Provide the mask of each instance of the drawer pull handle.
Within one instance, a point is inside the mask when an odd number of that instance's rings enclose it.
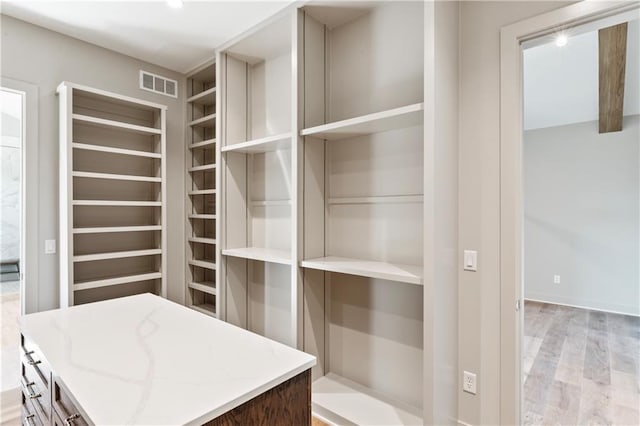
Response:
[[[71,426],[76,419],[80,417],[80,413],[76,413],[71,415],[65,419],[65,425],[70,426]]]
[[[34,420],[35,414],[30,414],[26,416],[25,415],[24,421],[27,425],[31,424],[35,424]]]
[[[29,352],[25,352],[25,356],[26,355],[28,356],[33,354],[35,352],[33,351],[27,351]]]
[[[41,397],[43,395],[40,393],[31,393],[33,394],[29,394],[28,397],[30,399],[36,399]]]
[[[41,362],[40,360],[36,360],[30,359],[28,362],[29,365],[32,366],[42,363]]]

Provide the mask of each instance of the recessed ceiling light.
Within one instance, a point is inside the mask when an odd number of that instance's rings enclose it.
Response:
[[[176,9],[184,7],[183,6],[183,0],[166,0],[168,5],[172,8],[176,8]]]
[[[561,33],[556,38],[555,42],[556,46],[561,47],[565,46],[567,44],[568,40],[567,34]]]

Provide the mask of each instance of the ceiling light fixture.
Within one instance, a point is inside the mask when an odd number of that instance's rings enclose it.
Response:
[[[178,9],[183,7],[183,0],[166,0],[168,5],[172,8]]]
[[[568,40],[567,34],[561,33],[556,38],[555,42],[556,46],[561,47],[565,46],[567,44]]]

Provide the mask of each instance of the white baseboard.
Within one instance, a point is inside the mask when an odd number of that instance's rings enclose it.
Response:
[[[609,313],[632,316],[636,317],[640,317],[640,312],[631,312],[632,307],[626,307],[631,309],[627,310],[622,307],[617,307],[607,308],[590,306],[586,304],[575,303],[558,297],[541,294],[529,293],[529,297],[524,297],[524,301],[528,301],[544,303],[560,305],[570,307],[590,310]]]

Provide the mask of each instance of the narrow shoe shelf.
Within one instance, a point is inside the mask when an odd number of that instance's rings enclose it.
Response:
[[[249,153],[249,154],[273,151],[280,149],[286,149],[290,147],[291,139],[292,135],[290,131],[282,134],[270,136],[262,138],[234,144],[228,145],[221,148],[221,152],[232,152]]]
[[[216,168],[216,164],[207,164],[203,165],[195,166],[189,168],[188,171],[191,172],[196,172],[200,171],[213,170]]]
[[[216,86],[196,94],[188,98],[187,101],[188,103],[192,103],[200,105],[213,105],[215,102]]]
[[[213,127],[215,123],[215,119],[216,115],[214,112],[214,114],[210,114],[200,118],[193,120],[188,123],[189,126]]]
[[[288,265],[292,265],[292,257],[290,252],[283,250],[254,247],[247,247],[245,248],[238,248],[222,250],[222,255],[266,262]]]
[[[189,265],[195,266],[203,268],[212,270],[216,270],[216,266],[214,262],[201,260],[193,259],[189,259],[191,260],[188,260]]]
[[[209,220],[216,219],[216,215],[214,214],[189,214],[188,217],[190,219],[200,219]]]
[[[160,231],[163,227],[159,225],[146,225],[144,226],[124,226],[110,227],[106,226],[98,227],[89,227],[73,228],[73,234],[83,234],[106,233],[131,232],[158,231]]]
[[[216,239],[212,238],[194,237],[188,237],[188,241],[194,243],[209,244],[214,245],[217,243]]]
[[[131,175],[127,175],[107,173],[92,172],[76,171],[72,171],[72,177],[83,178],[103,179],[110,180],[137,181],[142,182],[150,182],[159,183],[163,180],[159,177],[143,176]]]
[[[216,295],[216,292],[215,283],[210,281],[206,281],[202,282],[191,282],[187,285],[191,288],[208,294],[215,295]]]
[[[217,315],[215,311],[215,306],[212,304],[205,303],[203,304],[195,304],[189,305],[189,307],[196,311],[213,317],[217,317]]]
[[[73,114],[72,117],[73,120],[83,124],[99,127],[117,129],[140,134],[157,135],[162,134],[162,130],[156,128],[132,124],[118,121],[99,118],[81,114]]]
[[[159,153],[143,151],[127,149],[111,147],[107,146],[82,143],[72,142],[72,148],[82,150],[86,150],[100,152],[133,156],[161,159],[163,155]]]
[[[160,279],[162,276],[161,272],[154,271],[148,273],[113,277],[79,282],[74,283],[74,290],[84,290],[102,287],[125,284],[156,279]]]
[[[133,257],[137,257],[154,255],[158,255],[162,253],[162,249],[147,249],[145,250],[138,250],[126,251],[110,252],[90,254],[81,255],[77,255],[73,256],[73,262],[85,262],[92,261],[113,259]]]
[[[217,190],[213,189],[205,189],[203,190],[190,190],[188,191],[188,195],[200,195],[215,194]]]
[[[214,137],[213,139],[209,139],[198,142],[193,143],[189,145],[189,149],[203,148],[208,146],[213,145],[216,143],[216,139]]]
[[[162,201],[139,201],[117,200],[73,200],[72,203],[75,206],[110,206],[133,207],[158,207],[162,205]]]

